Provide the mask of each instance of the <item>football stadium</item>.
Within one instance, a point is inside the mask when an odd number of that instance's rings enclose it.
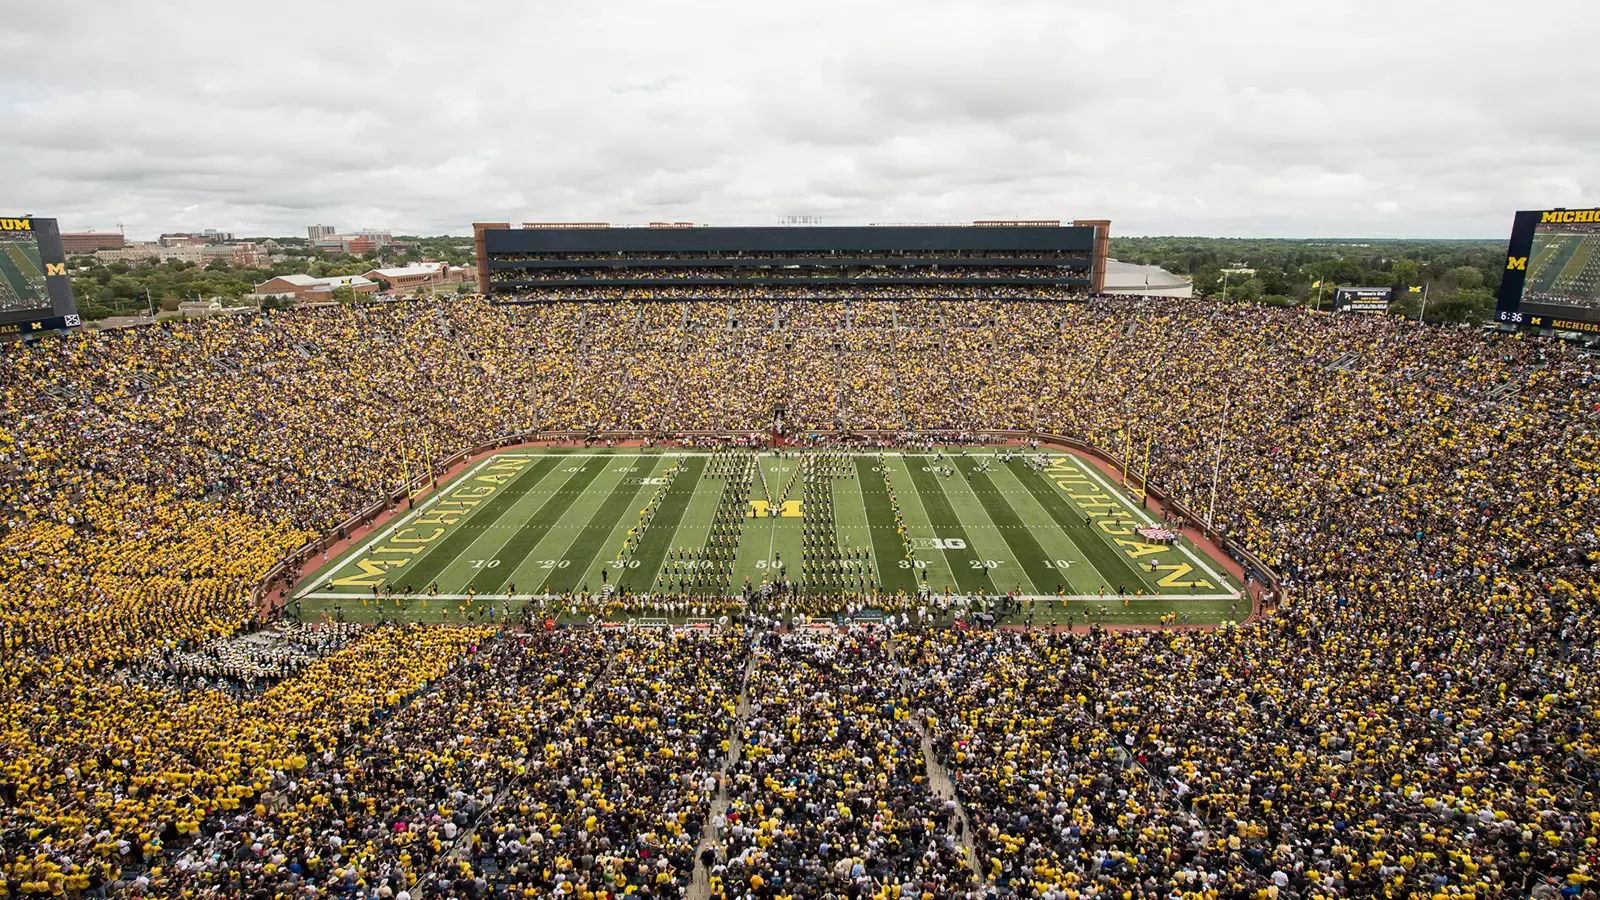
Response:
[[[47,337],[6,346],[0,763],[1,896],[932,898],[1515,897],[1536,886],[1584,897],[1596,849],[1600,403],[1593,355],[1534,335],[1227,301],[1097,294],[1107,225],[1035,222],[914,229],[714,229],[477,225],[479,292],[445,298],[316,305]]]

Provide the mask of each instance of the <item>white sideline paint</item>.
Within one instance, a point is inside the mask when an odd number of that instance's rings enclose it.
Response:
[[[489,456],[467,471],[456,477],[449,485],[393,523],[378,535],[372,538],[354,552],[346,551],[343,562],[332,568],[319,571],[319,577],[295,594],[295,598],[320,596],[313,592],[323,573],[330,577],[348,565],[350,561],[365,555],[376,544],[382,542],[432,505],[448,496],[467,483],[471,476],[490,463],[504,457],[516,458],[538,456],[575,456],[579,454],[517,454],[503,453]],[[620,459],[637,459],[641,454],[584,454],[588,456],[605,456]],[[352,594],[337,594],[321,592],[333,597],[362,596],[360,592]]]
[[[326,568],[304,588],[292,595],[296,599],[357,599],[370,595],[364,591],[337,592],[316,590],[317,584],[345,568],[349,561],[364,555],[414,518],[464,485],[479,469],[500,458],[534,458],[548,456],[576,458],[604,458],[627,460],[650,456],[687,457],[709,457],[711,452],[691,451],[585,452],[580,453],[525,451],[510,451],[491,455],[454,479],[449,486],[428,499],[354,551],[345,551],[345,561],[332,568]],[[1159,524],[1143,508],[1135,505],[1094,466],[1075,454],[1045,453],[1047,457],[1069,458],[1095,480],[1127,510],[1152,526]],[[1132,599],[1157,600],[1238,600],[1243,594],[1230,588],[1228,593],[1131,595]],[[1220,585],[1227,586],[1228,581],[1188,547],[1180,543],[1176,548]],[[934,453],[909,453],[897,451],[849,451],[844,454],[851,457],[933,457]],[[1088,601],[1109,599],[1097,595],[1018,595],[1019,599],[1039,601],[1057,600]],[[432,599],[417,593],[412,599],[467,600],[467,594],[440,594]],[[545,595],[515,594],[513,600],[554,599]],[[967,452],[968,457],[999,456],[999,451]],[[478,594],[479,599],[501,598],[505,595]],[[778,457],[774,452],[759,452],[756,457]]]
[[[1081,594],[1061,595],[1018,594],[1015,599],[1046,603],[1050,601],[1075,601],[1080,602],[1097,601],[1109,607],[1115,601],[1122,599],[1116,595]],[[1235,600],[1239,598],[1238,594],[1211,593],[1207,594],[1130,594],[1126,599],[1138,601],[1217,600]],[[335,592],[323,591],[309,591],[296,594],[294,599],[358,600],[372,595],[366,591]],[[454,593],[430,596],[425,593],[414,593],[411,598],[413,603],[419,600],[442,600],[465,601],[470,597],[466,594]],[[559,595],[512,594],[511,599],[516,601],[549,600],[560,599]],[[498,593],[482,593],[475,595],[478,601],[504,600],[506,595]],[[673,602],[680,602],[673,596]],[[952,594],[957,598],[964,596]]]
[[[1160,524],[1141,506],[1136,505],[1110,482],[1104,476],[1093,464],[1079,463],[1079,466],[1098,482],[1127,509],[1145,522],[1149,526],[1156,526]],[[1208,565],[1188,547],[1180,542],[1176,547],[1180,552],[1214,579],[1222,586],[1228,586],[1227,580]],[[1226,598],[1237,599],[1241,593],[1230,588]],[[1198,597],[1203,595],[1172,595],[1174,600],[1185,596]],[[1078,464],[1078,457],[1070,454],[1056,454],[1072,458]]]

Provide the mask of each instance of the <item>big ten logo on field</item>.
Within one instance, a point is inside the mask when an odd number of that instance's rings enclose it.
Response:
[[[31,219],[0,218],[0,231],[32,231]]]
[[[802,500],[787,500],[778,505],[778,516],[786,518],[797,518],[802,516]],[[765,517],[771,515],[772,504],[764,500],[750,500],[750,516],[756,518]]]

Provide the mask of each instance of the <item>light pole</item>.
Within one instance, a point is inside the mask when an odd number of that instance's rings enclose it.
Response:
[[[1418,326],[1420,326],[1424,323],[1424,319],[1428,296],[1431,281],[1425,281],[1423,288],[1423,294],[1419,311]]]

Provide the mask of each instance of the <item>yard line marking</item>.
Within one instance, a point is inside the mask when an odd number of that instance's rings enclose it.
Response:
[[[1028,573],[1016,553],[1005,539],[994,519],[971,483],[971,476],[962,470],[959,464],[952,458],[952,467],[959,477],[959,483],[966,488],[966,492],[972,494],[977,507],[994,532],[999,543],[1015,569],[1015,573],[1007,572],[1008,577],[1014,575],[1018,583],[1025,582],[1037,592],[1042,586],[1036,583]],[[1003,593],[1000,582],[991,575],[990,580],[998,592]],[[951,493],[947,488],[945,492],[948,500]],[[955,479],[947,479],[947,482],[955,483]],[[980,554],[980,560],[987,560]]]
[[[332,569],[329,574],[338,571],[348,564],[349,560],[364,556],[377,544],[385,540],[392,534],[432,505],[465,485],[476,472],[497,458],[498,454],[484,459],[471,469],[461,474],[445,490],[437,492],[422,504],[416,507],[401,519],[393,523],[389,527],[352,553],[348,551],[344,554],[344,561],[336,563],[336,568]],[[310,592],[316,587],[317,579],[312,579],[308,586],[294,596],[298,597],[310,596]],[[321,576],[324,572],[319,570],[317,574]]]
[[[1131,500],[1104,477],[1097,467],[1079,462],[1080,467],[1099,482],[1111,495],[1117,497],[1124,507],[1138,516],[1149,526],[1157,526],[1157,522],[1143,507],[1134,505]],[[1227,579],[1210,567],[1207,563],[1180,540],[1176,548],[1208,574],[1221,586],[1228,586]],[[1234,591],[1230,596],[1237,599],[1240,595],[1239,591]]]
[[[1099,601],[1107,603],[1118,598],[1112,595],[1082,594],[1058,596],[1051,594],[1017,594],[1017,599],[1039,602],[1061,600],[1079,602]],[[1236,595],[1214,593],[1187,595],[1146,595],[1128,598],[1136,603],[1143,601],[1203,600],[1217,601],[1238,599]],[[338,600],[359,599],[367,595],[357,592],[344,593],[338,592],[315,591],[295,596],[300,598]],[[467,594],[441,593],[433,596],[414,594],[413,600],[429,599],[463,601],[470,598]],[[558,599],[558,594],[512,594],[511,599],[520,601]],[[472,595],[481,600],[503,599],[505,594],[482,594]],[[954,598],[976,598],[980,595],[970,595],[952,591],[950,596]],[[1123,613],[1111,613],[1119,616]]]

